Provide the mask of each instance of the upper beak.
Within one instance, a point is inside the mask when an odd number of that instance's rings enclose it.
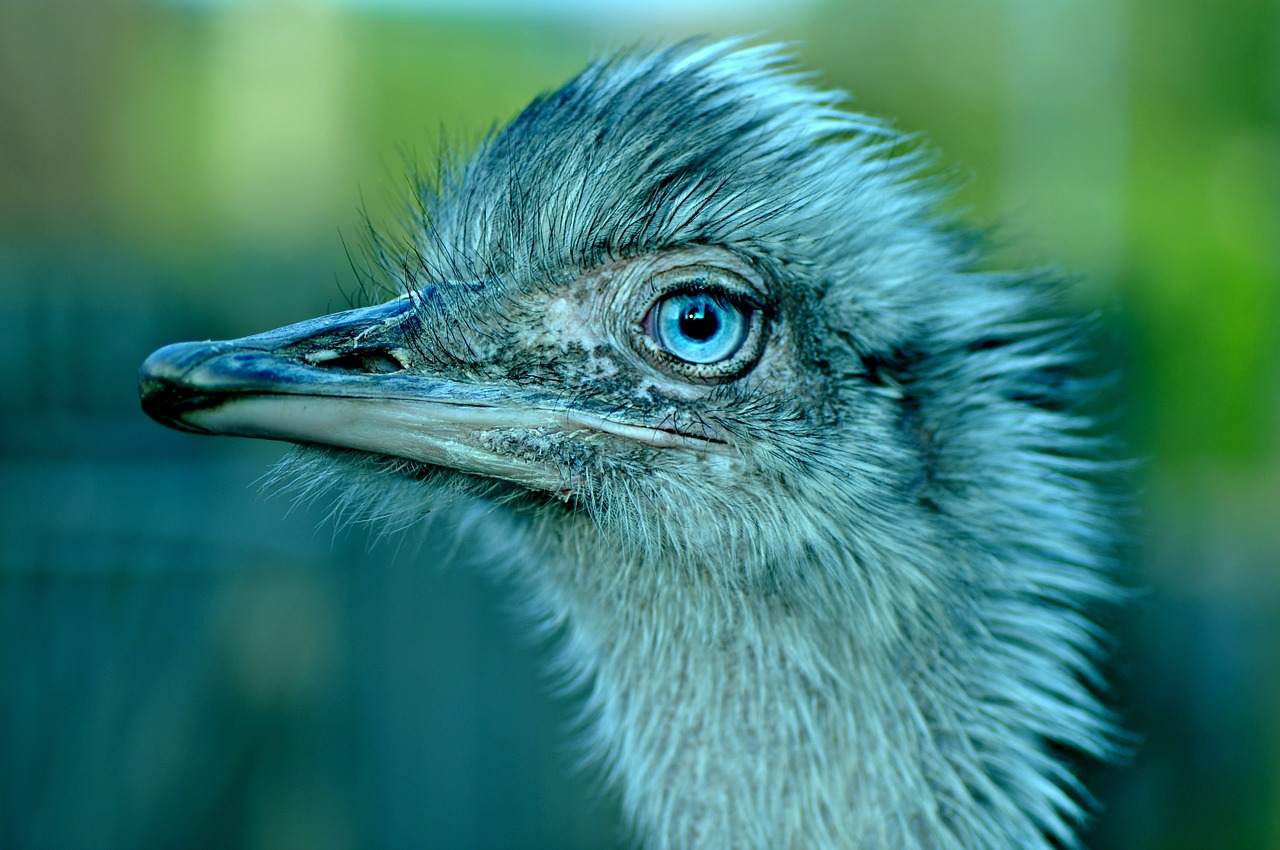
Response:
[[[202,433],[231,433],[272,438],[280,435],[250,432],[245,425],[229,430],[223,414],[228,405],[248,397],[275,396],[324,396],[351,398],[389,395],[386,386],[374,376],[388,376],[403,372],[407,352],[402,325],[412,316],[406,299],[399,299],[379,306],[342,312],[236,340],[174,343],[155,351],[140,367],[139,386],[143,410],[158,421],[175,428]]]
[[[415,319],[409,299],[403,297],[383,305],[346,311],[236,340],[176,343],[157,350],[141,365],[139,383],[143,411],[161,423],[191,432],[254,437],[349,448],[410,459],[513,481],[535,489],[558,490],[566,485],[561,476],[546,466],[495,453],[482,445],[485,432],[547,426],[547,414],[540,401],[519,389],[443,380],[408,369],[413,354],[405,329]]]
[[[428,374],[413,366],[419,356],[409,338],[416,318],[409,298],[403,297],[382,305],[347,311],[235,340],[178,343],[159,349],[142,363],[139,382],[143,411],[164,425],[199,433],[245,436],[355,449],[507,480],[539,491],[562,492],[571,485],[564,468],[528,452],[499,451],[494,447],[529,440],[531,434],[576,437],[590,443],[607,434],[656,446],[706,449],[705,442],[651,427],[618,421],[609,409],[594,410],[579,399],[570,408],[560,396],[525,387],[450,380]]]

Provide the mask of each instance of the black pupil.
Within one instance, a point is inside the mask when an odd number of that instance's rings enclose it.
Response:
[[[692,302],[685,310],[680,320],[680,329],[688,338],[699,341],[705,341],[711,339],[719,329],[720,323],[719,319],[715,312],[708,308],[712,306],[707,298],[701,298]]]

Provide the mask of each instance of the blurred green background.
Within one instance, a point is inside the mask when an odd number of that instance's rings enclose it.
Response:
[[[281,450],[277,445],[189,438],[154,426],[136,408],[136,366],[156,346],[181,339],[238,336],[342,307],[354,281],[342,242],[359,242],[361,204],[384,223],[404,196],[404,160],[429,161],[443,136],[464,147],[609,46],[702,33],[794,40],[801,63],[856,97],[855,106],[932,139],[960,186],[955,202],[977,224],[999,226],[999,265],[1055,265],[1081,276],[1078,308],[1104,315],[1108,358],[1127,369],[1122,426],[1144,466],[1133,581],[1148,588],[1125,618],[1114,675],[1121,711],[1145,740],[1132,766],[1094,771],[1102,812],[1086,838],[1093,849],[1280,848],[1280,55],[1280,3],[1275,0],[928,0],[767,3],[663,2],[641,14],[607,3],[189,2],[126,0],[0,0],[0,719],[0,848],[595,848],[628,846],[611,804],[573,764],[565,726],[572,700],[553,698],[538,672],[546,647],[526,641],[504,595],[462,568],[444,569],[450,532],[428,527],[406,543],[373,541],[361,528],[333,532],[322,511],[259,496],[255,482]]]

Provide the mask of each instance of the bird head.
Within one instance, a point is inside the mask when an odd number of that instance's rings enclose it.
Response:
[[[355,487],[376,468],[384,494],[389,471],[406,484],[377,509],[411,521],[449,489],[496,497],[561,523],[585,522],[611,551],[733,565],[729,579],[777,577],[822,549],[876,564],[933,545],[949,478],[987,494],[966,506],[975,517],[1010,490],[986,486],[1022,462],[1017,456],[1045,423],[1044,412],[1014,399],[1043,352],[1022,323],[1040,305],[1025,283],[972,272],[969,243],[937,214],[938,189],[919,174],[926,155],[884,124],[838,109],[841,96],[811,87],[776,48],[694,42],[601,60],[554,93],[539,98],[465,160],[449,161],[419,183],[408,239],[375,241],[373,272],[398,295],[386,303],[335,314],[240,340],[178,344],[158,350],[141,368],[142,407],[160,422],[190,431],[285,440],[322,449],[320,457],[351,469]]]

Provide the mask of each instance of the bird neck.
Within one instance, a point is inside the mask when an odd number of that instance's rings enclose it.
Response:
[[[593,720],[590,747],[603,758],[629,816],[651,850],[698,847],[771,848],[908,848],[988,846],[959,841],[945,824],[947,805],[934,772],[953,774],[955,761],[943,753],[936,727],[950,724],[947,689],[931,679],[930,663],[951,651],[928,638],[948,630],[923,629],[906,640],[865,628],[855,619],[842,621],[816,615],[782,593],[762,593],[760,587],[729,587],[705,578],[714,571],[684,568],[680,574],[596,552],[596,558],[566,557],[562,574],[542,570],[545,604],[566,616],[566,656],[591,684],[585,711]]]

